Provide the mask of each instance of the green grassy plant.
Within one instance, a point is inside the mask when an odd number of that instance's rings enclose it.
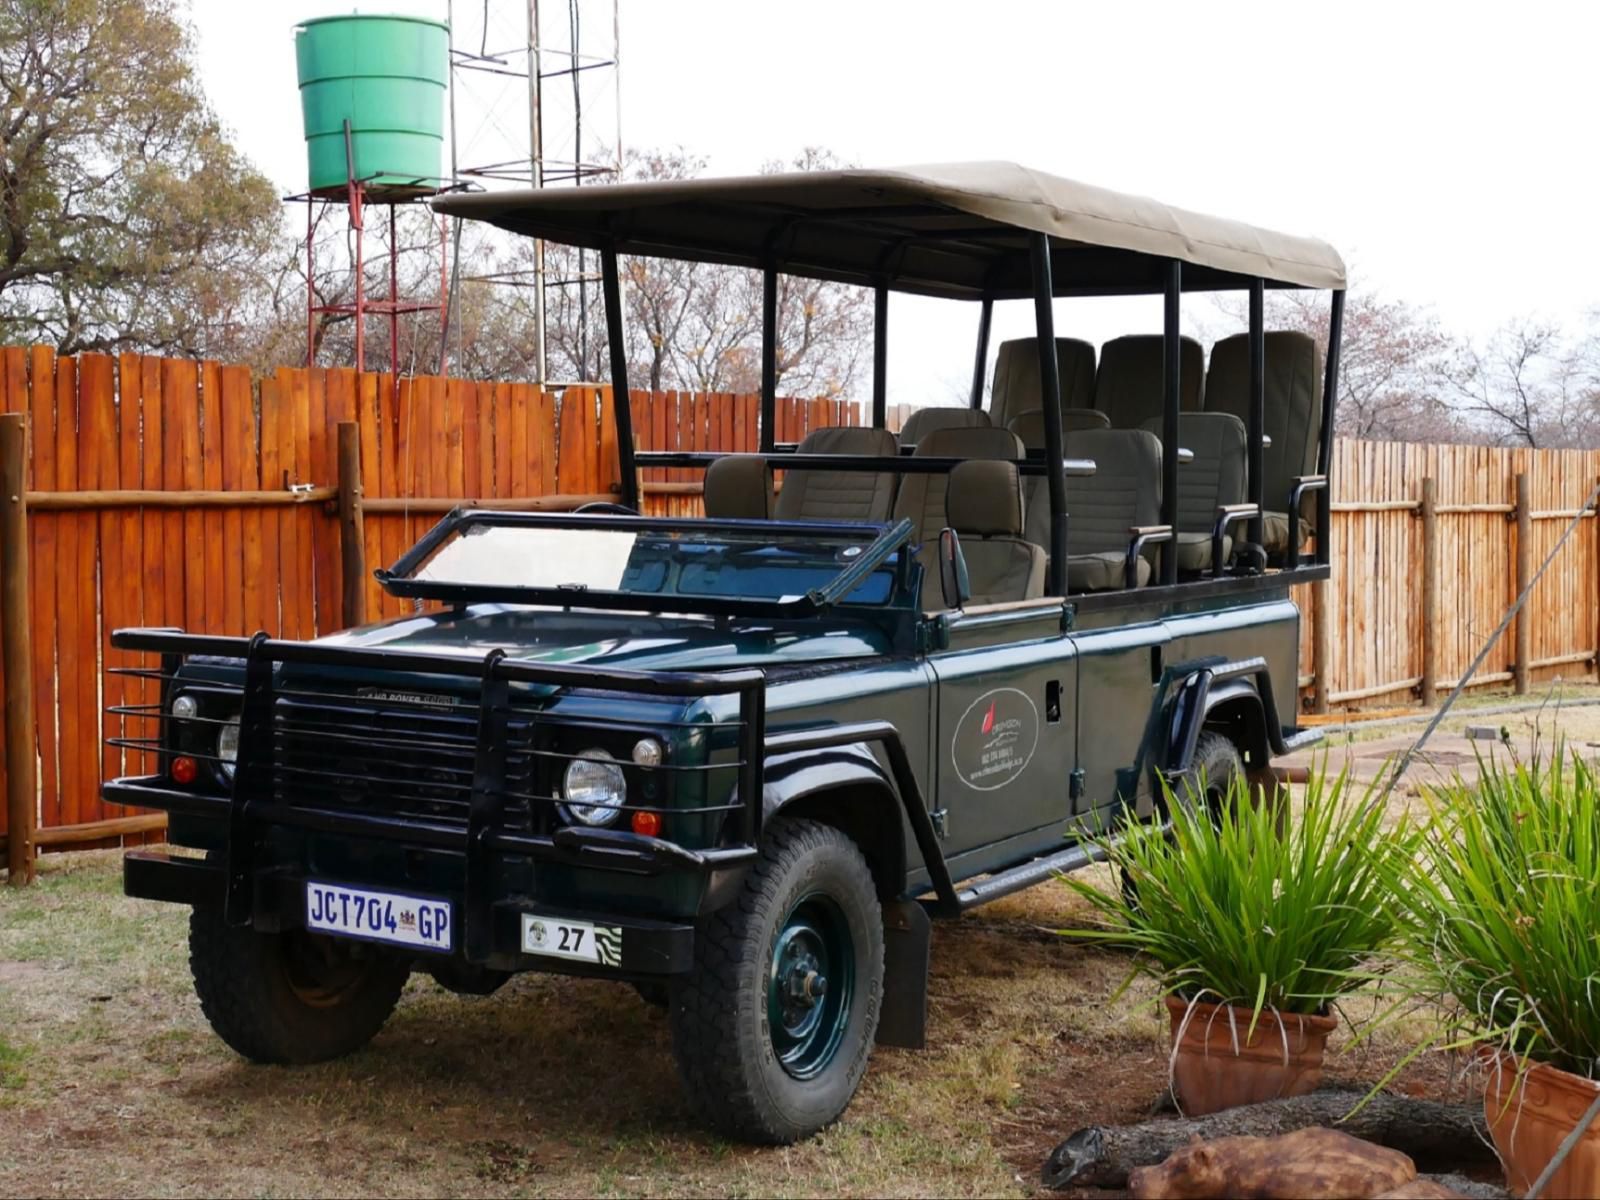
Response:
[[[1454,1047],[1483,1043],[1590,1078],[1600,1078],[1600,782],[1592,765],[1559,746],[1550,763],[1483,764],[1478,784],[1459,783],[1424,793],[1431,817],[1423,851],[1395,883],[1405,902],[1403,954],[1409,969],[1402,978],[1406,992],[1416,998],[1452,997]]]
[[[1302,802],[1256,803],[1244,778],[1208,803],[1180,802],[1168,794],[1171,830],[1130,820],[1123,838],[1106,842],[1109,857],[1130,885],[1114,895],[1070,877],[1064,882],[1092,905],[1101,921],[1100,927],[1062,931],[1071,936],[1121,944],[1137,951],[1133,974],[1149,974],[1165,992],[1189,999],[1300,1014],[1325,1013],[1339,997],[1370,978],[1369,963],[1395,933],[1396,919],[1389,888],[1399,863],[1412,855],[1418,834],[1408,823],[1386,830],[1384,809],[1372,792],[1355,799],[1344,773],[1330,782],[1319,769],[1305,787]]]

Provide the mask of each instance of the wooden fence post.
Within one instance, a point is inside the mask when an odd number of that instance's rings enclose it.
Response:
[[[1420,692],[1422,705],[1431,709],[1436,702],[1437,658],[1438,586],[1439,559],[1438,550],[1436,501],[1436,479],[1427,476],[1421,483],[1422,555],[1422,655]]]
[[[1531,577],[1532,549],[1532,513],[1530,476],[1525,472],[1519,472],[1515,477],[1515,514],[1516,522],[1515,595],[1520,596],[1527,587]],[[1529,617],[1531,606],[1531,596],[1516,616],[1515,642],[1515,658],[1513,667],[1514,691],[1519,695],[1528,694],[1530,686],[1531,641],[1532,625]]]
[[[340,535],[342,577],[341,614],[344,629],[364,624],[366,619],[366,581],[363,503],[362,499],[359,425],[355,422],[340,422],[337,427],[338,479],[338,508]]]
[[[1312,600],[1313,708],[1314,713],[1324,714],[1330,711],[1331,679],[1331,578],[1312,583]]]
[[[0,415],[0,641],[5,671],[4,726],[8,827],[7,848],[8,882],[17,887],[33,881],[36,791],[26,507],[27,425],[23,414]]]

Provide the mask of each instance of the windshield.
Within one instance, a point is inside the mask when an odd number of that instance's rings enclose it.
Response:
[[[751,521],[747,530],[723,525],[668,529],[502,524],[490,520],[461,524],[408,575],[412,581],[474,588],[616,593],[624,595],[698,597],[787,602],[824,587],[862,559],[884,531],[880,526],[862,525],[858,531],[815,531]],[[849,604],[884,604],[893,597],[895,578],[895,558],[891,555],[847,593]]]

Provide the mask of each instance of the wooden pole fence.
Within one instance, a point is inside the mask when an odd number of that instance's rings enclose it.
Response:
[[[211,509],[279,507],[335,502],[340,490],[335,487],[306,487],[296,490],[270,491],[166,491],[137,489],[60,492],[31,492],[27,494],[28,508],[36,512],[61,512],[135,508],[178,509]]]
[[[0,638],[4,675],[4,762],[6,775],[7,849],[8,882],[15,887],[30,883],[34,876],[34,845],[37,799],[35,756],[26,482],[28,433],[27,418],[20,414],[0,415]]]
[[[1430,476],[1422,480],[1420,508],[1422,524],[1422,671],[1420,679],[1420,696],[1423,706],[1430,708],[1437,702],[1437,687],[1439,598],[1439,560],[1436,480]]]

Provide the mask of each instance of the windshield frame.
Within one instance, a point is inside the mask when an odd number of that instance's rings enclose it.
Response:
[[[390,595],[452,603],[513,603],[559,608],[583,608],[710,615],[760,615],[802,617],[817,614],[843,602],[894,555],[910,546],[915,530],[909,518],[887,523],[844,523],[765,520],[664,518],[617,514],[537,513],[493,509],[457,508],[445,516],[389,568],[376,570],[373,575]],[[450,582],[412,577],[444,543],[475,525],[517,528],[598,529],[659,533],[737,533],[747,536],[753,532],[852,538],[866,542],[862,553],[828,582],[790,599],[752,598]],[[900,552],[889,599],[871,611],[888,611],[914,605],[913,555]]]

